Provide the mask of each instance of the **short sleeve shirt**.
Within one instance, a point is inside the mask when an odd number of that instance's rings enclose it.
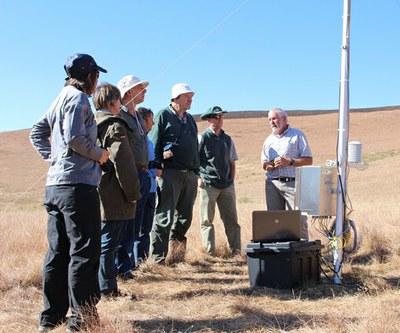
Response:
[[[287,130],[280,136],[276,135],[272,133],[268,136],[263,145],[261,155],[261,161],[271,161],[278,157],[292,158],[307,157],[312,157],[312,153],[305,135],[302,131],[288,126]],[[266,174],[268,178],[285,177],[295,177],[295,166],[279,167]]]

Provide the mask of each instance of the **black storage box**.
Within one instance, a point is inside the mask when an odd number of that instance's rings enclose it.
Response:
[[[264,286],[283,289],[291,289],[306,283],[317,283],[320,279],[320,257],[322,246],[320,240],[312,241],[293,241],[287,242],[265,243],[260,242],[256,243],[249,243],[245,249],[247,256],[250,284],[252,286]]]

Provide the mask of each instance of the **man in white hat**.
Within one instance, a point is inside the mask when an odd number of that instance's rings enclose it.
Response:
[[[150,250],[152,257],[156,263],[172,264],[183,260],[186,247],[186,234],[192,222],[193,208],[197,192],[197,176],[199,165],[198,143],[197,139],[198,131],[195,119],[186,111],[191,108],[192,100],[194,93],[186,83],[179,83],[172,86],[171,104],[158,112],[155,118],[155,124],[148,136],[155,146],[155,161],[163,164],[163,170],[158,170],[158,183],[160,191],[150,238]],[[168,251],[170,253],[166,262]]]
[[[119,248],[118,257],[118,273],[122,278],[129,279],[133,278],[132,270],[136,267],[134,252],[134,246],[135,236],[134,231],[140,229],[141,220],[143,216],[143,211],[150,188],[150,181],[147,173],[149,159],[148,158],[148,150],[146,136],[147,135],[144,122],[140,114],[136,111],[137,105],[143,102],[147,91],[146,87],[150,84],[146,81],[144,81],[133,75],[127,75],[118,82],[118,87],[121,94],[121,107],[120,116],[128,123],[130,130],[127,134],[133,143],[133,153],[134,161],[136,166],[141,187],[140,191],[141,197],[137,202],[135,219],[127,221],[123,232],[124,236]]]

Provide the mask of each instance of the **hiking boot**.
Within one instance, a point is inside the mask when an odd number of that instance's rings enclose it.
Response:
[[[101,292],[101,298],[106,300],[110,300],[115,299],[119,297],[124,297],[129,295],[125,293],[123,293],[117,289],[115,289],[110,292],[104,293],[105,292]]]
[[[127,281],[125,280],[129,280],[134,279],[134,276],[133,271],[129,270],[131,271],[128,271],[125,273],[120,274],[119,276],[121,279]]]
[[[55,329],[59,326],[62,325],[67,322],[68,317],[66,317],[60,320],[55,324],[49,323],[43,324],[45,325],[40,324],[40,325],[38,328],[38,332],[49,332]]]

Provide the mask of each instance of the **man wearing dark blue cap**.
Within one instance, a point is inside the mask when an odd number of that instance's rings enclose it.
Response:
[[[67,81],[69,78],[73,78],[83,80],[91,73],[94,75],[99,71],[104,72],[102,73],[107,73],[107,71],[101,67],[97,65],[94,59],[90,55],[77,53],[67,58],[64,68],[68,76]]]
[[[223,114],[227,112],[222,110],[219,106],[214,106],[201,115],[201,119],[208,121],[209,126],[203,133],[199,134],[200,170],[199,186],[200,190],[199,194],[200,204],[200,225],[203,245],[208,254],[213,256],[216,255],[215,234],[213,222],[215,214],[215,207],[217,204],[223,224],[230,253],[235,254],[240,253],[241,247],[241,230],[238,220],[236,205],[236,197],[234,185],[235,172],[236,168],[235,162],[238,158],[234,144],[230,136],[226,134],[222,128],[223,124]]]
[[[63,89],[47,111],[31,130],[30,137],[31,142],[42,158],[50,163],[46,185],[44,204],[48,213],[48,250],[44,259],[43,281],[44,309],[40,315],[39,332],[46,332],[67,321],[67,332],[76,332],[98,322],[96,305],[100,297],[99,285],[97,275],[99,267],[100,249],[100,205],[97,189],[101,176],[100,166],[108,159],[109,153],[96,145],[97,127],[88,97],[94,93],[99,77],[99,72],[107,72],[102,67],[98,66],[92,57],[86,54],[75,54],[67,59],[64,68],[68,76]],[[67,320],[66,315],[70,308],[72,314]]]

